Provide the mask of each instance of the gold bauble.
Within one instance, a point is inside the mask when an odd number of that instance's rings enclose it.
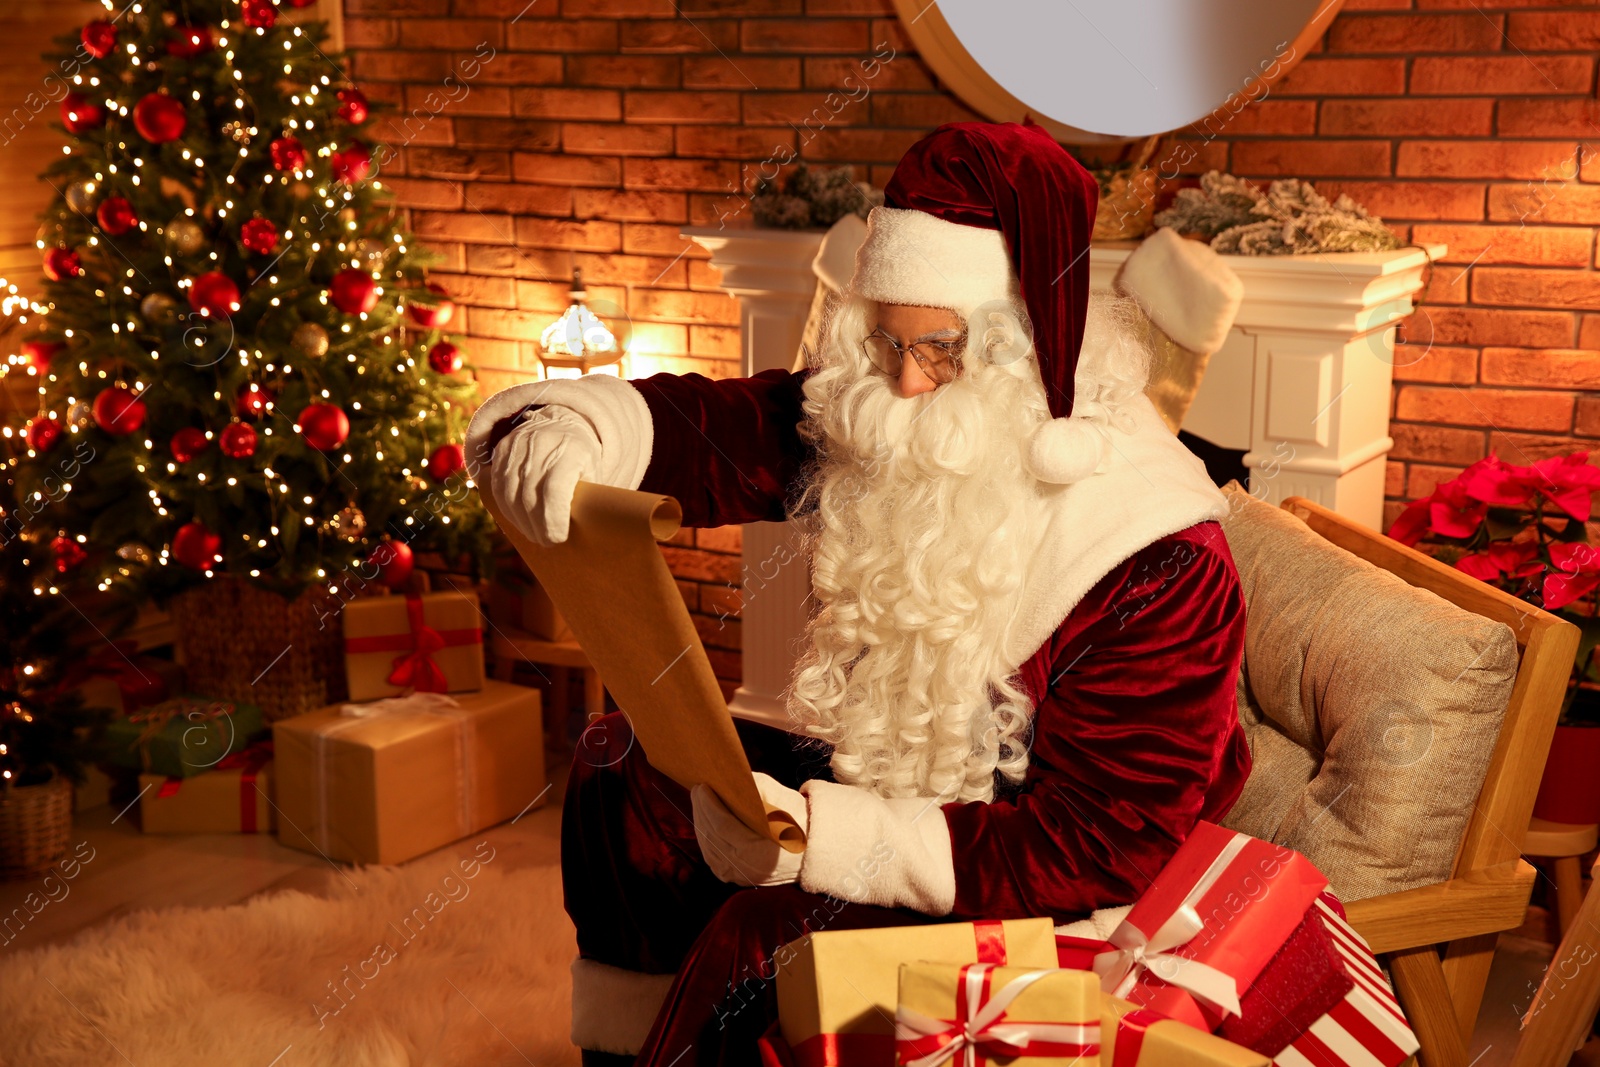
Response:
[[[92,421],[92,407],[90,403],[84,400],[76,400],[69,407],[67,413],[67,426],[81,430],[85,429]]]
[[[64,196],[67,204],[74,211],[80,214],[87,214],[93,209],[95,201],[96,187],[94,182],[85,180],[69,183],[64,191]]]
[[[354,543],[361,539],[367,527],[365,516],[359,508],[352,503],[324,522],[324,529],[329,533],[348,543]]]
[[[166,228],[166,237],[169,245],[173,251],[181,255],[191,255],[199,251],[205,240],[204,229],[192,219],[180,216],[172,221]]]
[[[115,553],[118,558],[131,563],[147,565],[153,562],[154,557],[152,551],[142,543],[136,542],[127,542],[118,548]]]
[[[177,301],[171,296],[162,292],[153,292],[146,295],[140,302],[139,311],[146,324],[158,326],[168,326],[176,321],[178,308]]]
[[[326,355],[329,348],[329,335],[323,327],[315,323],[307,322],[297,326],[291,337],[291,342],[298,351],[311,358],[320,358]]]

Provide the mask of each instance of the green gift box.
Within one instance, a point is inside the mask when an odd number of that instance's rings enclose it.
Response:
[[[265,729],[261,711],[257,706],[188,695],[135,711],[112,721],[106,729],[107,761],[115,765],[137,769],[142,772],[183,778],[207,772],[230,754],[244,748]]]

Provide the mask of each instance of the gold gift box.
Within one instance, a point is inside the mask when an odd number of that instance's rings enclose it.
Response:
[[[1026,986],[1006,1007],[1001,1022],[1008,1024],[1053,1024],[1088,1027],[1080,1044],[1085,1047],[1073,1055],[1021,1056],[1004,1060],[1008,1067],[1062,1067],[1088,1054],[1085,1049],[1099,1046],[1102,1017],[1102,995],[1098,976],[1089,971],[1051,970],[1044,977]],[[958,998],[966,997],[961,985],[962,964],[918,962],[901,964],[899,975],[899,1007],[933,1020],[949,1022],[958,1018]],[[1035,972],[1032,968],[1007,966],[994,968],[988,975],[990,996],[998,995],[1008,984]],[[921,1057],[900,1055],[896,1063],[910,1063]]]
[[[490,679],[480,692],[453,695],[457,709],[417,710],[384,710],[398,701],[366,706],[367,715],[347,715],[339,704],[273,724],[280,843],[341,861],[396,864],[518,815],[544,796],[545,783],[539,691]]]
[[[343,608],[344,659],[350,696],[352,701],[366,701],[399,695],[408,688],[427,688],[419,685],[401,686],[388,681],[399,660],[416,647],[406,596],[357,597]],[[476,594],[448,591],[423,594],[419,596],[423,624],[443,637],[447,644],[429,654],[432,662],[443,673],[446,693],[474,691],[483,688],[485,673],[482,633],[483,622]],[[373,643],[387,646],[375,651],[351,651]]]
[[[1145,1032],[1135,1067],[1267,1067],[1271,1062],[1269,1057],[1176,1020],[1164,1020],[1153,1023]],[[1139,1009],[1137,1005],[1102,993],[1102,1039],[1100,1060],[1102,1067],[1114,1067],[1115,1043],[1118,1037],[1118,1022],[1125,1014]]]
[[[152,834],[272,832],[276,824],[272,798],[272,762],[269,758],[255,773],[254,781],[246,785],[244,768],[224,768],[172,781],[177,783],[176,791],[164,796],[160,794],[170,779],[161,775],[139,774],[141,792],[139,805],[142,832]],[[253,820],[253,828],[246,828]]]
[[[894,1063],[893,1039],[900,965],[921,960],[957,964],[979,962],[977,926],[969,922],[855,930],[819,931],[781,947],[775,957],[781,1034],[801,1062],[888,1066]],[[1054,968],[1057,963],[1053,920],[1038,918],[986,924],[985,936],[997,925],[1004,936],[1006,965],[1029,969]],[[819,1050],[831,1045],[839,1051],[839,1059]]]

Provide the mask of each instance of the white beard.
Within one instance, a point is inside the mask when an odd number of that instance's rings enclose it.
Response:
[[[963,377],[913,399],[900,398],[891,379],[874,372],[859,347],[868,305],[849,300],[833,318],[819,369],[805,385],[806,431],[819,449],[819,466],[807,483],[813,586],[820,607],[808,625],[807,644],[788,692],[788,712],[809,733],[831,744],[834,777],[886,797],[931,797],[943,801],[992,799],[997,776],[1018,782],[1027,766],[1026,738],[1033,701],[1015,684],[1018,665],[1002,652],[1043,517],[1040,489],[1024,464],[1029,435],[1049,416],[1033,354],[1003,367],[979,359],[980,344],[969,344]]]

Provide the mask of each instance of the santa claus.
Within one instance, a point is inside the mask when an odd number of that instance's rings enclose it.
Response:
[[[598,721],[581,741],[566,794],[562,846],[567,910],[577,928],[573,1036],[589,1063],[750,1064],[777,1011],[773,980],[781,946],[812,930],[1048,915],[1064,921],[1135,899],[1200,819],[1220,819],[1240,792],[1250,765],[1234,702],[1246,620],[1238,576],[1217,522],[1225,500],[1143,395],[1149,357],[1131,300],[1089,291],[1087,257],[1098,192],[1095,180],[1037,126],[964,123],[942,127],[907,152],[871,215],[850,284],[812,367],[717,382],[698,375],[531,383],[495,395],[475,418],[468,446],[476,477],[490,480],[507,519],[537,543],[565,539],[574,484],[581,479],[676,496],[690,527],[797,518],[807,530],[815,607],[787,696],[794,732],[739,724],[763,795],[807,830],[806,850],[791,854],[745,828],[703,787],[689,793],[651,768],[619,714]]]

